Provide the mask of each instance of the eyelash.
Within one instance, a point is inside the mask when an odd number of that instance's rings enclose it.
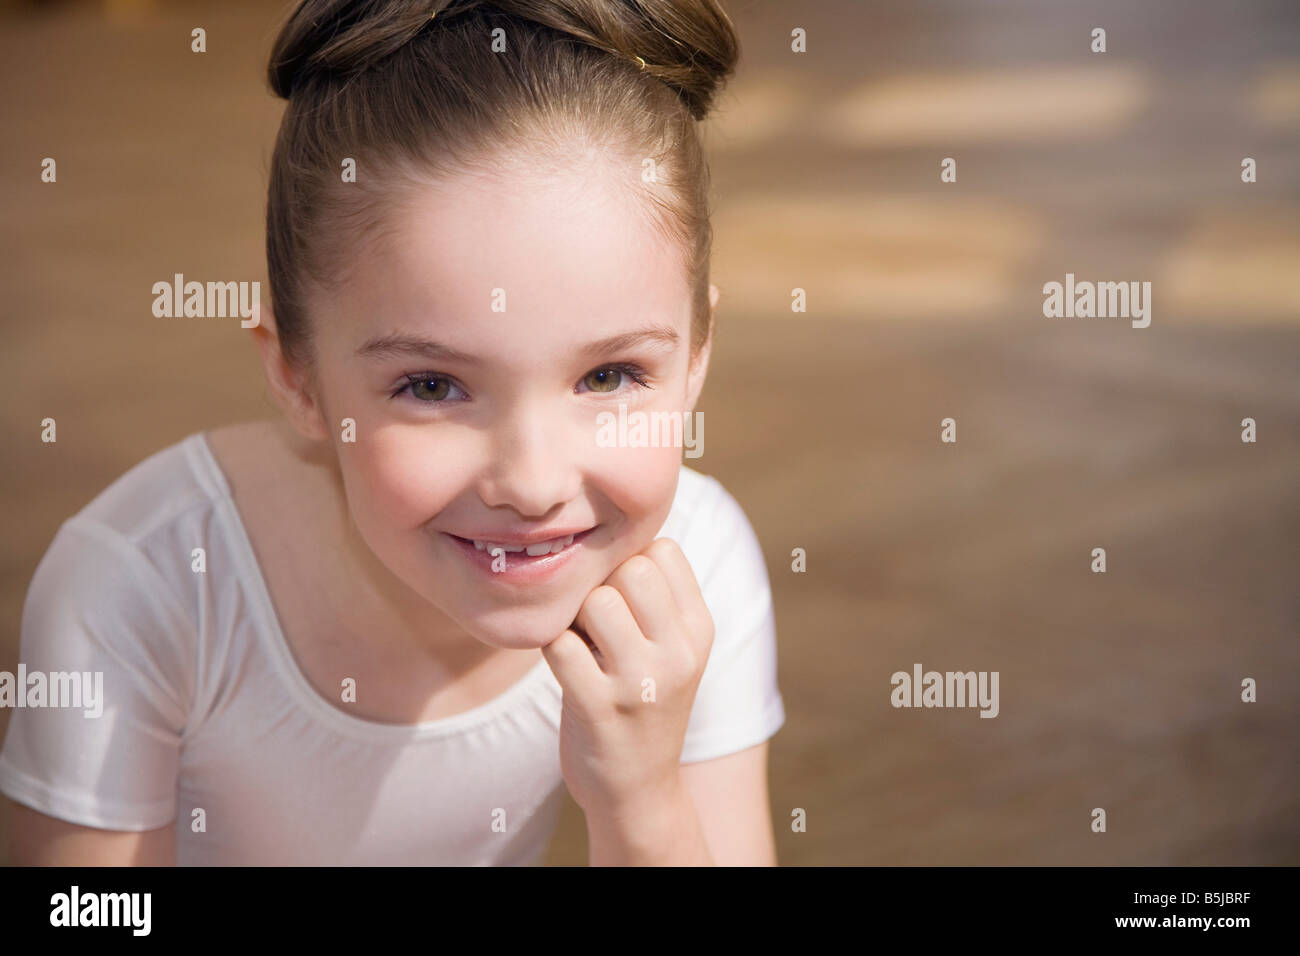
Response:
[[[638,388],[654,388],[648,383],[645,370],[633,363],[614,363],[593,368],[584,375],[583,380],[594,372],[607,371],[617,371],[631,378]],[[396,398],[405,392],[409,392],[414,385],[434,381],[445,380],[460,388],[450,376],[429,372],[430,373],[409,374],[403,375],[407,383],[398,388],[390,395],[390,399]],[[410,397],[419,404],[430,405],[449,403],[450,399],[444,399],[437,401],[424,401],[417,399]],[[593,392],[593,394],[615,394],[622,389],[607,393]]]

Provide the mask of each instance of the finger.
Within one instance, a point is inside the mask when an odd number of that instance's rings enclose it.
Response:
[[[605,673],[615,673],[621,663],[625,664],[636,649],[635,642],[644,640],[629,607],[619,591],[603,583],[591,592],[581,606],[575,623],[595,646],[597,653],[597,661]]]
[[[575,692],[599,670],[591,651],[580,635],[568,629],[550,643],[542,647],[542,653],[557,681],[563,689],[573,688]]]
[[[631,611],[639,629],[646,639],[655,642],[667,642],[681,637],[682,623],[679,609],[663,570],[657,562],[646,554],[635,554],[619,565],[605,582],[619,592]]]
[[[602,671],[608,658],[606,654],[587,633],[585,628],[575,619],[569,630],[581,640],[587,652],[588,656]]]
[[[662,572],[683,619],[687,624],[691,634],[707,636],[707,640],[702,641],[699,650],[706,653],[711,645],[714,622],[693,569],[676,541],[667,537],[656,539],[643,553],[654,560]]]

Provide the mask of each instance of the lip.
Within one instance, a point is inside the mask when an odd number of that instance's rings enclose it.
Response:
[[[534,584],[548,579],[573,561],[585,547],[585,540],[598,526],[580,531],[526,535],[504,536],[505,540],[489,537],[478,540],[491,540],[494,544],[525,545],[574,534],[573,542],[559,552],[533,557],[524,552],[503,552],[505,570],[493,571],[494,555],[486,550],[478,550],[471,539],[445,532],[441,532],[469,563],[493,579],[518,584]]]
[[[592,530],[594,526],[588,527],[557,528],[538,531],[515,532],[509,530],[459,535],[446,532],[450,536],[473,542],[473,540],[488,541],[499,544],[525,547],[545,541],[549,541],[574,535],[576,542],[577,536]]]

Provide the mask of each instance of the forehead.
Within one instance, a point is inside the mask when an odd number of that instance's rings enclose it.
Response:
[[[360,341],[378,331],[435,332],[450,345],[463,344],[472,351],[488,336],[500,343],[507,328],[521,348],[537,349],[581,338],[583,342],[651,322],[671,325],[688,334],[691,304],[683,249],[652,223],[648,197],[639,194],[643,187],[638,166],[606,162],[538,173],[506,168],[406,186],[387,214],[376,240],[360,253],[357,267],[335,301],[348,315],[349,337]]]

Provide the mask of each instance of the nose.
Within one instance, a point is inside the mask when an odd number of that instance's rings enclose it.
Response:
[[[525,518],[542,519],[559,506],[575,498],[580,490],[581,476],[575,462],[572,437],[566,433],[560,417],[553,414],[548,416],[543,406],[514,408],[508,417],[497,424],[490,448],[491,458],[480,480],[480,497],[488,507],[509,507]]]

